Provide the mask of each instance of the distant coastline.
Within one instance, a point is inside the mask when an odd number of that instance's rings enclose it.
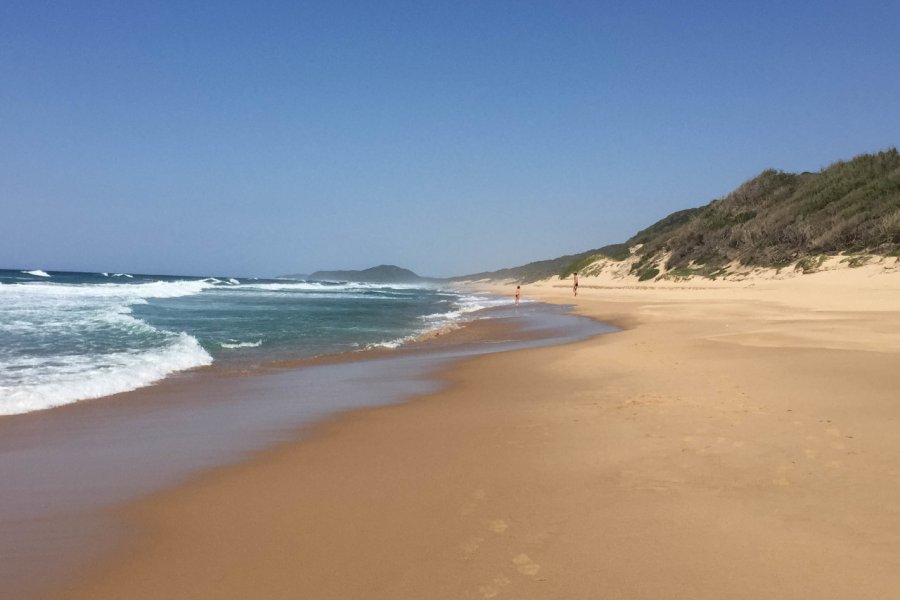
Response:
[[[279,278],[314,281],[343,282],[392,283],[418,283],[435,282],[440,280],[420,276],[408,269],[392,265],[380,265],[375,267],[359,270],[336,270],[328,271],[324,270],[316,271],[310,274],[290,274],[278,276]]]

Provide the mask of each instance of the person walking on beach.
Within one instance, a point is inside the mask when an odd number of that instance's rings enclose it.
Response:
[[[518,284],[515,291],[515,305],[519,305],[520,297],[520,287]]]
[[[576,272],[574,273],[573,274],[573,288],[574,296],[576,296],[577,298],[578,290],[578,273]]]

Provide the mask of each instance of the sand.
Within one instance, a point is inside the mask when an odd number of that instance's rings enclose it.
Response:
[[[641,284],[608,278],[583,278],[577,300],[566,281],[523,286],[523,298],[574,303],[578,312],[620,324],[625,330],[569,345],[489,355],[461,362],[445,373],[449,389],[401,405],[356,411],[318,427],[313,437],[268,451],[248,463],[218,470],[125,508],[122,514],[135,533],[120,551],[57,591],[54,598],[367,598],[629,598],[896,598],[900,589],[900,434],[900,275],[892,268],[873,266],[797,277],[757,277],[742,281]]]

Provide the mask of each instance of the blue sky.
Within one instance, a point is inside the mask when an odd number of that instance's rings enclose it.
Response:
[[[792,171],[817,170],[837,160],[898,145],[900,138],[900,45],[897,41],[899,2],[419,2],[6,2],[0,4],[0,267],[188,274],[265,275],[394,263],[427,275],[444,276],[512,266],[619,242],[672,211],[708,203],[769,167]]]

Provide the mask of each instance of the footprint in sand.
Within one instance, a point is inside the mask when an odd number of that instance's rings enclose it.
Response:
[[[512,558],[512,561],[516,566],[517,571],[525,575],[531,576],[535,576],[540,569],[540,565],[536,563],[529,557],[523,553]]]
[[[508,524],[502,519],[499,519],[490,521],[489,528],[492,532],[500,534],[505,533],[508,528]]]
[[[461,545],[461,549],[465,558],[468,559],[477,552],[480,546],[483,542],[485,538],[479,537],[472,537]]]
[[[469,499],[460,507],[459,512],[462,515],[468,515],[474,512],[478,506],[478,504],[486,498],[486,494],[485,490],[479,488],[472,491],[469,496]]]
[[[510,580],[505,577],[499,577],[494,579],[490,584],[479,587],[479,592],[483,598],[488,599],[496,597],[502,590],[504,588],[510,584]]]
[[[773,484],[777,485],[782,487],[791,485],[790,481],[787,477],[788,472],[792,468],[789,466],[783,465],[778,467],[777,472],[777,476],[772,481]]]

